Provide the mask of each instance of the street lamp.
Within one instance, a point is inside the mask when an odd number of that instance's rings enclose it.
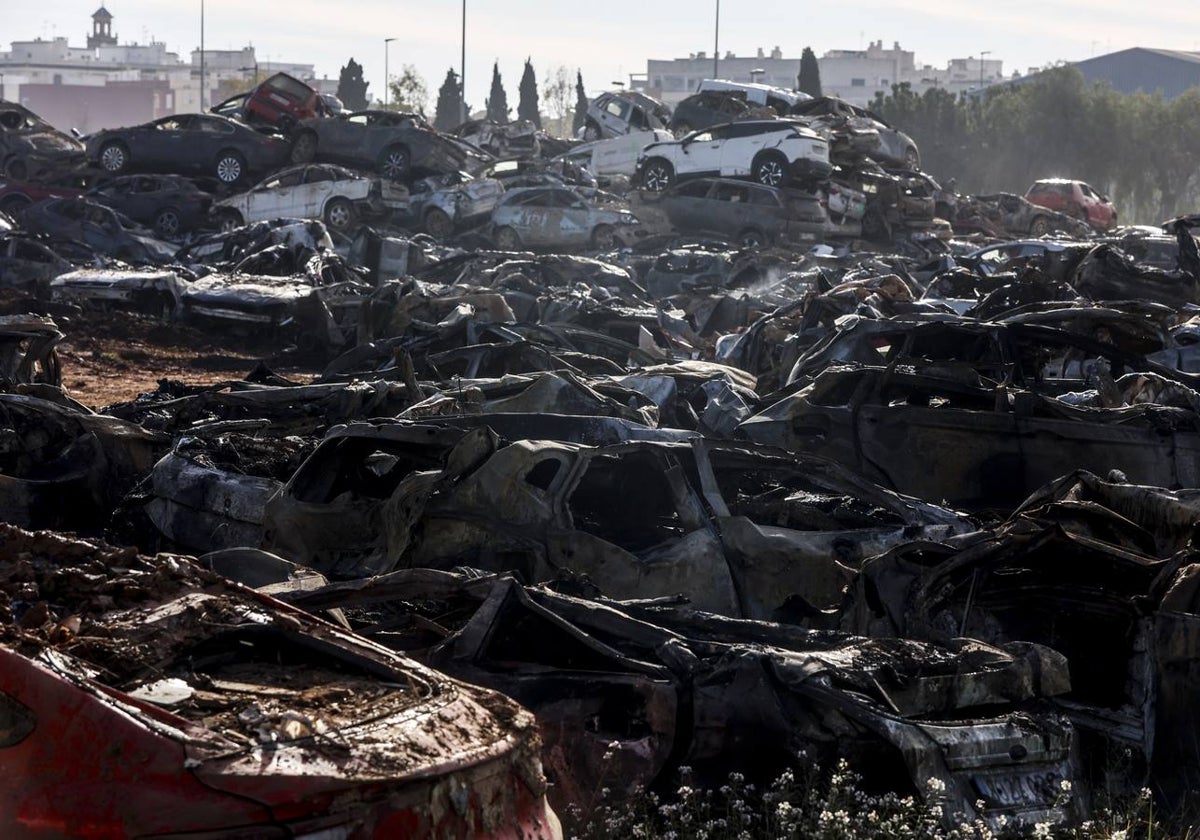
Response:
[[[460,102],[462,110],[462,119],[464,123],[469,116],[465,97],[465,49],[466,27],[466,0],[462,0],[462,24],[461,47],[460,72]]]
[[[765,74],[765,69],[753,69],[750,71],[751,81],[753,83],[757,83],[758,77]]]
[[[384,110],[388,109],[389,94],[390,88],[389,63],[389,46],[392,41],[397,40],[393,37],[384,39],[385,51],[385,75],[384,98]]]
[[[715,18],[714,25],[714,44],[713,67],[713,79],[718,78],[719,42],[720,0],[716,0]]]
[[[988,50],[989,51],[981,51],[980,56],[980,91],[982,92],[984,85],[984,57],[991,54],[992,51]]]

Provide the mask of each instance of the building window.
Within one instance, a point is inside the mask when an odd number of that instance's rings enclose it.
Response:
[[[853,78],[849,81],[852,87],[866,87],[866,80],[862,78]]]
[[[53,85],[62,85],[62,74],[54,74],[53,81]]]
[[[884,86],[888,85],[888,80],[885,78],[881,79],[880,80],[880,86]]]

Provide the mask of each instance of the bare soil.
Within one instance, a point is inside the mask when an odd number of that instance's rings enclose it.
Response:
[[[304,355],[288,347],[288,337],[278,334],[240,330],[201,329],[190,325],[164,322],[154,317],[114,311],[71,314],[51,313],[66,338],[58,347],[63,373],[63,386],[73,398],[94,409],[134,399],[139,394],[156,390],[159,380],[167,379],[197,386],[242,379],[261,362],[282,377],[306,384],[324,367],[324,360]]]

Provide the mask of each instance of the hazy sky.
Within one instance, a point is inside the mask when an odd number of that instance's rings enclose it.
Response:
[[[948,59],[990,51],[990,58],[1003,60],[1005,73],[1135,46],[1200,50],[1200,4],[1192,0],[1158,0],[1144,5],[1123,0],[993,0],[988,4],[958,0],[880,0],[808,2],[726,0],[721,9],[720,51],[746,55],[780,46],[786,57],[797,57],[806,45],[820,55],[830,49],[859,49],[874,39],[915,51],[918,63],[944,66]],[[581,68],[589,93],[636,72],[645,72],[647,58],[674,58],[713,48],[715,0],[606,0],[602,2],[535,0],[467,0],[467,96],[472,107],[482,107],[490,83],[492,63],[498,59],[511,106],[515,109],[518,83],[526,56],[532,57],[540,84],[553,67]],[[405,62],[417,66],[434,96],[449,67],[459,67],[462,0],[356,0],[342,3],[335,0],[205,0],[205,37],[208,48],[233,49],[253,43],[259,59],[315,63],[317,74],[335,77],[350,56],[364,65],[372,96],[381,96],[384,70],[384,38],[391,37],[390,68],[394,75]],[[159,40],[185,58],[200,41],[200,0],[105,0],[121,42]],[[72,46],[84,46],[98,0],[2,0],[5,39],[66,36]]]

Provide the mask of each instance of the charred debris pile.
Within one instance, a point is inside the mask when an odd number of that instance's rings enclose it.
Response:
[[[872,787],[938,799],[945,812],[997,825],[1075,824],[1091,814],[1095,793],[1150,789],[1164,808],[1187,808],[1200,773],[1195,714],[1200,633],[1200,255],[1188,216],[1157,229],[1120,228],[1100,210],[1060,212],[1013,194],[959,197],[927,176],[901,133],[837,101],[796,102],[784,118],[719,102],[743,119],[703,126],[621,93],[609,96],[643,115],[622,130],[591,116],[582,143],[554,140],[527,127],[468,123],[457,135],[435,131],[414,114],[254,113],[254,91],[234,116],[189,115],[70,142],[19,144],[53,132],[32,115],[0,121],[26,186],[1,194],[0,281],[28,304],[0,321],[0,753],[9,781],[0,819],[28,833],[89,820],[96,836],[560,837],[559,812],[605,785],[623,796],[665,785],[685,766],[712,785],[734,771],[765,779],[805,754],[831,765],[844,758]],[[60,326],[81,310],[138,312],[143,321],[256,334],[323,359],[312,382],[293,382],[260,366],[243,380],[163,387],[117,406],[85,407],[64,388]],[[779,151],[714,173],[688,172],[678,155],[749,136],[771,135]],[[171,132],[218,133],[231,145],[161,173],[155,143]]]

